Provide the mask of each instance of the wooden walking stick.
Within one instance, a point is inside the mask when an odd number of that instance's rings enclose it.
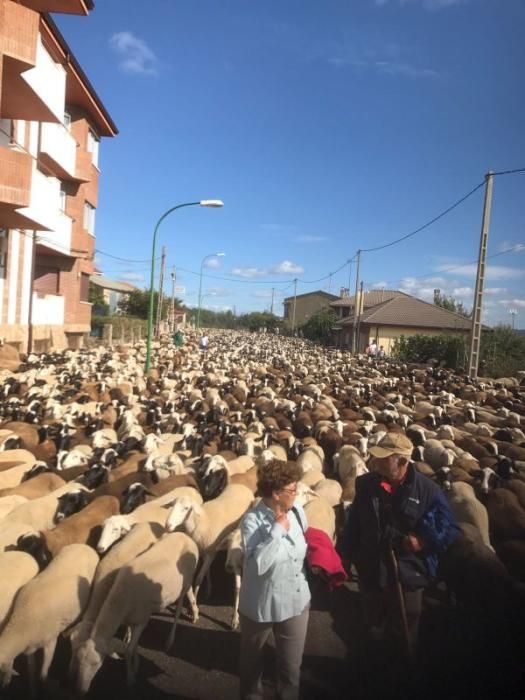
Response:
[[[395,552],[390,544],[388,551],[389,557],[391,562],[394,579],[395,590],[402,624],[402,629],[406,648],[407,658],[411,664],[413,661],[413,651],[410,638],[405,603],[402,587],[399,574],[399,564]]]

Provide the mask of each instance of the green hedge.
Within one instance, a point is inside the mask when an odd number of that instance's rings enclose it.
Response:
[[[432,359],[454,369],[464,368],[467,349],[467,340],[464,336],[450,335],[435,335],[431,336],[420,334],[408,337],[402,336],[395,339],[392,350],[392,355],[400,360],[408,362],[427,362]]]

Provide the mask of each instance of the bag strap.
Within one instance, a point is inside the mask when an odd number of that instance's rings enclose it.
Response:
[[[304,536],[305,534],[305,532],[304,527],[298,512],[295,506],[292,506],[291,510],[292,510],[300,526],[303,533]]]

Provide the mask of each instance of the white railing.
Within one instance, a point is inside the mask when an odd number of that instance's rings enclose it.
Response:
[[[70,175],[74,176],[76,168],[76,154],[77,146],[76,141],[71,135],[67,128],[63,124],[47,123],[43,122],[41,126],[40,151],[46,154]]]
[[[32,323],[35,325],[64,325],[64,297],[55,295],[47,295],[40,297],[35,293],[33,294]]]
[[[24,72],[22,76],[39,98],[53,114],[58,121],[62,122],[64,114],[66,79],[66,74],[64,68],[53,60],[42,44],[40,36],[38,39],[36,55],[36,66]]]
[[[70,255],[71,251],[72,219],[64,213],[60,212],[55,216],[55,224],[53,230],[42,232],[38,234],[37,239],[38,243],[47,247],[52,248],[65,255]]]

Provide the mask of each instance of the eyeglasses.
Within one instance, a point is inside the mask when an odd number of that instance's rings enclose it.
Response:
[[[283,488],[282,487],[281,492],[285,492],[291,495],[296,495],[297,493],[297,489],[293,489]]]

